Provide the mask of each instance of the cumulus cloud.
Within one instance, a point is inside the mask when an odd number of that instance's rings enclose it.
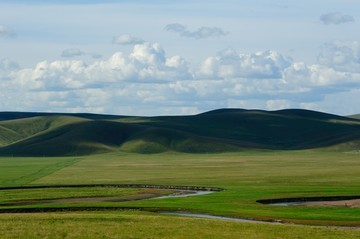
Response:
[[[178,56],[166,57],[165,52],[158,44],[153,44],[145,43],[141,45],[135,45],[133,51],[127,56],[120,52],[113,54],[109,59],[96,61],[88,65],[81,61],[70,60],[49,62],[45,61],[38,63],[35,68],[29,69],[22,69],[12,73],[15,84],[33,90],[54,90],[75,89],[96,87],[101,87],[106,84],[116,84],[123,81],[140,82],[152,83],[159,81],[169,81],[190,78],[191,74],[189,73],[186,61],[182,58]]]
[[[140,44],[144,43],[144,40],[132,36],[127,34],[121,34],[123,35],[119,35],[113,38],[113,42],[114,44],[127,45],[131,45]]]
[[[338,87],[339,90],[342,90],[344,86],[345,88],[352,87],[351,84],[359,84],[360,82],[359,74],[354,74],[347,72],[338,71],[332,68],[322,65],[315,64],[313,65],[307,65],[301,62],[298,62],[293,64],[288,68],[284,70],[283,75],[283,81],[290,84],[301,86],[303,90],[308,89],[313,89],[319,87],[331,87],[330,89],[334,90],[333,86],[334,87]]]
[[[239,54],[235,51],[231,49],[226,49],[226,50],[219,52],[217,56],[206,58],[202,63],[198,72],[199,76],[210,78],[280,78],[283,70],[289,66],[292,60],[281,55],[274,51],[259,52],[252,54]]]
[[[354,17],[350,15],[343,14],[339,12],[332,12],[334,13],[330,13],[324,14],[320,16],[320,21],[324,24],[328,24],[326,25],[333,24],[337,24],[335,25],[346,23],[355,21]]]
[[[194,31],[191,31],[187,30],[186,26],[183,25],[178,23],[172,23],[174,24],[169,24],[165,26],[165,30],[168,31],[178,33],[180,36],[185,37],[199,39],[210,38],[217,37],[221,37],[227,35],[227,32],[226,32],[222,29],[218,27],[211,27],[203,26]]]
[[[0,37],[14,37],[16,34],[9,29],[5,26],[4,25],[0,25]]]
[[[88,64],[80,60],[72,60],[44,61],[31,68],[21,68],[15,63],[8,60],[0,60],[0,87],[2,91],[0,98],[0,107],[5,110],[34,110],[41,111],[48,110],[70,112],[82,111],[127,114],[147,115],[152,114],[180,114],[186,112],[196,112],[235,105],[247,108],[252,107],[259,107],[272,110],[293,107],[301,107],[314,108],[330,94],[338,94],[360,88],[360,74],[357,70],[347,71],[334,67],[332,61],[328,64],[307,64],[303,62],[297,62],[275,51],[266,51],[249,54],[242,54],[230,49],[223,50],[214,56],[207,57],[197,66],[192,66],[182,56],[168,56],[163,48],[157,43],[145,43],[133,45],[133,50],[129,53],[117,52],[107,59],[94,61]]]

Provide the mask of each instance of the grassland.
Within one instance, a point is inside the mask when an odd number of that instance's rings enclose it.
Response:
[[[25,175],[33,175],[33,180],[25,183],[29,185],[85,184],[119,183],[169,185],[188,185],[219,187],[225,191],[201,196],[182,198],[156,199],[122,202],[90,202],[72,203],[71,206],[83,207],[117,207],[140,208],[151,211],[186,211],[245,218],[254,218],[262,220],[278,220],[300,224],[346,226],[360,226],[360,208],[336,207],[276,207],[255,203],[260,199],[287,197],[347,195],[359,195],[360,176],[360,154],[316,151],[247,151],[242,153],[200,154],[168,153],[145,155],[141,154],[119,153],[104,154],[80,157],[46,158],[0,158],[0,163],[8,168],[19,168],[16,174],[2,174],[1,186],[15,185]],[[29,235],[35,237],[72,238],[86,237],[90,233],[108,238],[187,238],[195,231],[193,238],[229,238],[354,238],[360,237],[360,230],[303,226],[261,224],[257,225],[204,219],[185,218],[144,212],[92,212],[29,214],[0,214],[2,231],[11,239],[20,235]],[[84,191],[79,196],[114,196],[114,192]],[[48,173],[35,175],[58,163],[72,161],[73,163]],[[78,197],[72,191],[59,193],[54,190],[54,198]],[[44,194],[38,191],[36,196],[19,191],[18,197],[34,198]],[[58,203],[50,206],[60,208],[70,206],[70,204]],[[46,207],[46,205],[37,204],[20,207]],[[41,222],[42,226],[34,230],[33,226]],[[30,162],[36,162],[33,167],[26,167]],[[2,200],[6,202],[6,195],[2,195]],[[138,192],[123,192],[128,195]],[[57,228],[53,232],[48,228]],[[64,226],[59,229],[60,224]]]
[[[69,158],[65,157],[48,159],[43,157],[37,158],[30,158],[26,157],[20,158],[8,157],[10,158],[0,158],[0,171],[1,169],[0,178],[0,185],[6,186],[17,185],[25,185],[37,179],[45,176],[61,169],[69,166],[81,160],[81,158]]]
[[[257,203],[256,200],[282,198],[328,196],[347,196],[360,195],[360,120],[353,119],[316,112],[299,110],[273,111],[220,110],[193,116],[169,117],[131,117],[84,114],[0,113],[0,187],[52,185],[98,185],[100,187],[15,189],[0,190],[0,210],[10,209],[23,212],[27,209],[65,211],[43,213],[0,213],[0,238],[253,238],[360,238],[360,208],[346,207],[299,206],[277,207]],[[220,192],[194,197],[155,199],[150,196],[172,194],[173,190],[131,188],[104,188],[102,184],[120,184],[196,186],[222,188]],[[158,214],[167,211],[175,211],[199,213],[240,218],[249,218],[266,221],[280,221],[286,224],[256,224],[184,217]],[[111,200],[97,200],[97,198],[111,198]],[[89,200],[68,200],[80,198]]]
[[[301,214],[298,207],[276,207],[260,205],[255,200],[271,198],[314,196],[351,195],[357,195],[360,182],[358,166],[360,155],[356,154],[295,151],[289,152],[274,151],[272,152],[250,152],[244,153],[199,155],[170,153],[166,154],[150,155],[129,154],[92,156],[87,158],[72,166],[63,169],[33,182],[34,184],[85,183],[123,183],[173,185],[187,185],[208,186],[224,188],[226,190],[214,194],[194,198],[141,201],[121,204],[131,206],[163,208],[165,210],[183,209],[214,214],[265,219],[273,218],[286,221],[331,224],[357,224],[360,220],[360,210],[355,208],[301,208]],[[105,178],[103,172],[107,172]]]
[[[47,238],[61,239],[64,238],[127,238],[146,238],[150,239],[157,238],[166,238],[183,239],[187,238],[202,239],[235,238],[258,239],[272,239],[276,238],[287,239],[337,239],[341,238],[352,239],[359,238],[359,231],[350,229],[309,227],[310,226],[253,224],[222,221],[207,219],[198,219],[159,215],[153,213],[137,212],[68,212],[66,213],[26,214],[4,214],[0,215],[0,224],[1,238],[26,238],[30,239]]]

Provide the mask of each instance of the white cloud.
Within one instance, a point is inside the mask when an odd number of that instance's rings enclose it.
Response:
[[[178,56],[166,57],[164,50],[157,44],[144,43],[140,45],[135,45],[133,51],[127,56],[120,52],[113,54],[109,59],[96,61],[88,65],[81,61],[70,60],[49,62],[45,61],[38,63],[34,69],[21,69],[10,74],[14,79],[14,84],[30,89],[37,90],[59,90],[97,87],[101,87],[107,84],[115,84],[124,81],[153,83],[159,81],[171,81],[190,78],[192,77],[188,69],[186,61],[182,58]]]
[[[220,52],[216,57],[209,57],[202,62],[198,73],[200,77],[215,78],[258,78],[262,79],[267,78],[273,78],[277,79],[281,77],[282,71],[290,65],[292,60],[281,55],[274,51],[258,52],[254,54],[239,54],[233,50],[229,49]]]
[[[180,36],[185,37],[199,39],[217,37],[221,37],[226,35],[229,34],[222,29],[218,27],[211,27],[203,26],[194,31],[189,31],[184,25],[177,23],[172,23],[174,24],[169,24],[165,26],[165,30],[168,31],[174,32],[180,34]]]
[[[114,36],[113,43],[123,45],[131,45],[140,44],[144,43],[144,40],[132,36],[127,34],[121,34],[123,35],[119,35],[115,37]]]
[[[284,70],[283,75],[283,80],[287,83],[305,87],[315,87],[330,86],[339,84],[343,84],[355,82],[359,82],[358,76],[350,74],[351,73],[337,71],[331,68],[321,65],[309,65],[309,66],[302,62],[298,62],[293,64],[288,68]]]
[[[79,61],[60,61],[50,62],[45,61],[38,63],[34,69],[23,69],[12,73],[11,75],[14,79],[13,83],[21,87],[33,90],[59,90],[79,88],[85,84],[81,80],[83,76],[85,66],[83,62]]]
[[[144,43],[146,44],[139,44],[134,46],[133,51],[130,56],[132,59],[141,64],[148,65],[160,65],[165,63],[165,54],[164,50],[160,47],[160,45],[156,43],[154,44]]]
[[[339,12],[332,12],[334,13],[330,13],[324,14],[320,16],[320,21],[324,24],[328,24],[326,25],[333,24],[341,24],[355,21],[354,17],[350,15],[343,14]]]
[[[292,107],[317,108],[330,95],[352,91],[355,87],[360,85],[360,73],[353,71],[346,71],[324,64],[318,64],[308,65],[303,62],[296,62],[274,51],[267,51],[248,54],[240,54],[233,50],[229,49],[220,52],[216,55],[205,58],[198,66],[193,66],[180,56],[167,56],[165,50],[158,44],[143,43],[135,45],[129,55],[118,51],[106,60],[94,60],[90,65],[80,60],[60,60],[51,62],[47,61],[40,62],[33,68],[21,68],[15,63],[8,60],[0,60],[0,87],[2,91],[0,99],[2,109],[13,110],[26,110],[70,112],[82,111],[124,114],[172,114],[195,113],[216,108],[232,106],[240,106],[245,108],[256,107],[266,108],[271,110]]]

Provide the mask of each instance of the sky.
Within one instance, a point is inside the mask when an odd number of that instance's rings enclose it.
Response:
[[[221,108],[235,108],[273,110],[292,108],[308,109],[341,115],[360,114],[360,0],[319,0],[315,1],[275,0],[224,0],[220,1],[210,0],[61,0],[0,0],[0,111],[79,112],[145,116],[194,114]]]

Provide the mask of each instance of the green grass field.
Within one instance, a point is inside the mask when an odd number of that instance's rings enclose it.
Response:
[[[59,158],[50,158],[52,159],[42,157],[38,158],[16,158],[11,157],[7,158],[0,158],[0,171],[1,169],[0,178],[0,185],[8,186],[15,185],[25,185],[32,182],[37,179],[53,173],[63,168],[71,165],[82,159],[80,158],[65,158],[67,157]]]
[[[340,238],[353,239],[359,238],[359,231],[351,229],[329,228],[292,225],[276,225],[243,223],[204,219],[187,218],[171,216],[167,216],[144,212],[69,212],[67,213],[9,214],[4,214],[0,215],[0,224],[1,238],[26,238],[30,239],[47,238],[54,238],[58,239],[67,238],[134,238],[146,238],[150,239],[155,238],[165,238],[184,239],[189,238],[202,239],[235,238],[258,239],[272,239],[276,238],[283,239],[299,239],[303,238],[320,239],[336,239]]]
[[[0,238],[315,238],[360,238],[360,207],[339,206],[335,207],[309,206],[274,206],[257,203],[257,200],[282,198],[336,196],[360,196],[360,121],[357,119],[304,110],[263,111],[259,110],[221,109],[201,114],[189,116],[140,117],[86,114],[71,114],[0,112],[0,195]],[[153,197],[170,194],[180,189],[142,188],[114,188],[104,184],[212,187],[224,189],[214,193],[200,196],[158,199]],[[268,221],[280,221],[285,224],[260,224],[166,215],[160,213],[178,211]],[[47,186],[55,187],[25,189],[20,187]],[[83,185],[73,189],[65,185]]]
[[[102,212],[35,213],[25,214],[0,214],[2,238],[19,238],[27,234],[27,238],[84,238],[90,235],[101,238],[264,238],[360,238],[360,230],[352,228],[331,228],[307,226],[303,224],[316,225],[360,226],[360,208],[336,207],[313,207],[299,206],[277,207],[255,203],[260,199],[291,197],[347,195],[359,195],[360,175],[360,154],[318,151],[246,151],[238,153],[204,154],[166,153],[145,155],[141,154],[119,153],[103,154],[80,157],[46,158],[14,158],[8,157],[0,158],[1,186],[28,185],[91,184],[103,184],[107,183],[206,186],[223,188],[224,191],[206,195],[184,198],[155,199],[121,202],[90,202],[72,203],[71,206],[82,207],[136,207],[152,211],[185,211],[244,218],[254,218],[264,220],[278,220],[302,225],[277,225],[231,222],[208,219],[187,218],[140,211]],[[129,195],[138,193],[139,189],[113,191],[91,190],[84,188],[75,193],[74,190],[51,190],[45,191],[35,190],[34,195],[20,190],[13,198],[2,193],[1,200],[6,202],[21,198],[27,199],[52,197],[59,198],[97,196]],[[17,207],[46,207],[50,205],[21,205]],[[65,203],[50,204],[54,207],[66,207],[70,205]]]

